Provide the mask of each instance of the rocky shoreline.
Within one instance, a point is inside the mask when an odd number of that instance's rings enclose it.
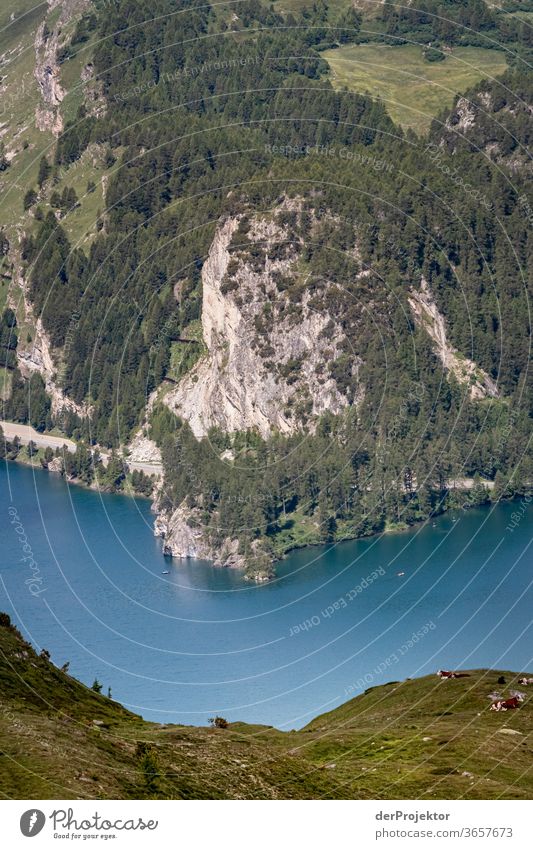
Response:
[[[171,511],[161,509],[157,495],[151,507],[156,516],[154,523],[154,534],[162,540],[163,554],[180,560],[195,559],[210,561],[214,567],[232,568],[243,570],[245,579],[261,583],[267,582],[275,576],[272,560],[261,547],[260,540],[252,542],[250,551],[244,553],[239,539],[228,537],[215,539],[202,524],[198,510],[191,510],[184,504]]]

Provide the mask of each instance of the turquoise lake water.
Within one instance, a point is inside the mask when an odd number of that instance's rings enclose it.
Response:
[[[533,673],[533,559],[531,553],[532,504],[513,503],[479,509],[460,510],[406,532],[295,552],[278,567],[278,579],[268,584],[248,585],[237,571],[213,568],[204,562],[167,560],[152,532],[150,502],[73,488],[56,476],[14,464],[0,467],[1,534],[0,553],[0,605],[37,649],[46,648],[58,666],[70,660],[70,672],[88,685],[97,677],[115,698],[150,720],[203,725],[215,712],[229,718],[294,729],[372,685],[435,672],[439,668],[494,666]]]

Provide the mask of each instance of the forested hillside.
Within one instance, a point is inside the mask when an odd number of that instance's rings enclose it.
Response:
[[[292,546],[366,534],[425,518],[457,500],[464,479],[474,480],[470,503],[526,492],[533,479],[530,450],[532,402],[530,371],[531,199],[528,193],[532,96],[529,28],[509,14],[490,9],[480,0],[398,9],[387,2],[371,17],[345,4],[317,2],[292,11],[252,0],[222,6],[165,0],[96,2],[81,8],[72,37],[60,49],[59,64],[77,61],[93,82],[93,107],[84,98],[40,161],[37,183],[24,195],[25,223],[18,251],[25,293],[50,343],[65,404],[58,415],[46,402],[38,375],[32,378],[40,401],[39,427],[58,425],[70,436],[113,448],[127,445],[140,428],[162,452],[166,478],[157,503],[168,552],[205,555],[268,576],[271,560]],[[484,79],[434,119],[428,136],[395,125],[383,101],[333,85],[323,51],[363,42],[389,45],[418,44],[423,62],[440,62],[459,45],[490,48],[510,66],[501,79]],[[64,177],[89,156],[105,170],[105,202],[92,218],[89,242],[69,236],[69,222],[96,190],[90,178],[82,199]],[[14,318],[6,314],[1,337],[13,379],[4,402],[4,419],[31,419],[31,406],[24,402],[28,388],[14,361]]]

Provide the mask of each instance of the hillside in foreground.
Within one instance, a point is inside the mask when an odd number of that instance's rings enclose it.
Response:
[[[438,798],[525,799],[533,796],[531,728],[533,715],[533,702],[528,693],[520,709],[501,713],[491,711],[489,694],[496,691],[507,697],[512,689],[528,690],[517,684],[519,674],[497,670],[472,670],[466,678],[441,681],[435,676],[382,685],[315,719],[301,731],[281,732],[271,727],[234,723],[223,729],[148,723],[116,703],[81,684],[34,651],[2,613],[0,617],[0,678],[2,685],[0,720],[0,792],[3,798],[214,798],[272,799],[281,798]],[[496,683],[502,674],[507,684]]]

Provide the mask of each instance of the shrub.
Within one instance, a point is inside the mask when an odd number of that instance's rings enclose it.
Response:
[[[212,727],[222,729],[226,729],[229,724],[226,719],[220,716],[217,716],[209,718],[209,722]]]
[[[29,189],[24,196],[23,205],[24,211],[29,210],[35,203],[37,199],[37,195],[34,189]]]
[[[439,49],[434,47],[430,47],[424,51],[424,59],[429,62],[439,62],[445,60],[445,54]]]

